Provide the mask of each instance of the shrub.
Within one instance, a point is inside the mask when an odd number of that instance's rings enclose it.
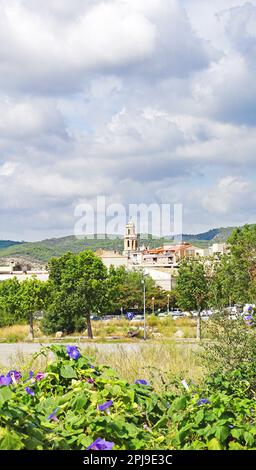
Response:
[[[121,449],[205,449],[213,450],[255,449],[256,427],[255,423],[256,409],[253,390],[233,389],[229,385],[230,376],[223,374],[209,376],[201,386],[193,384],[188,385],[178,377],[163,392],[156,392],[147,381],[140,377],[132,384],[121,378],[110,367],[91,365],[88,359],[75,347],[54,346],[41,349],[41,354],[46,355],[55,353],[57,359],[48,364],[44,373],[28,371],[22,378],[18,371],[11,371],[7,374],[0,376],[0,449],[10,450],[29,449],[64,449],[88,449],[94,441],[107,443],[108,448]]]

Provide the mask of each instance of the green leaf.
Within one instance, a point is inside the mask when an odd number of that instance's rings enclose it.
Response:
[[[196,413],[195,420],[196,425],[199,425],[204,419],[204,410],[202,409]]]
[[[7,401],[11,398],[13,397],[13,392],[11,390],[8,386],[5,386],[0,389],[0,404],[2,404]]]
[[[229,444],[229,449],[232,450],[245,450],[245,447],[240,444],[240,443],[233,441],[232,440]]]
[[[207,445],[208,446],[208,450],[222,450],[222,447],[219,441],[215,438],[214,438],[210,440]]]
[[[187,400],[185,396],[181,396],[183,397],[177,397],[172,403],[170,409],[171,411],[175,410],[176,411],[183,410],[185,409],[187,404]]]
[[[60,374],[63,378],[71,379],[72,378],[77,378],[77,375],[75,370],[69,365],[66,365],[61,367]]]
[[[230,433],[230,429],[226,426],[218,426],[215,435],[218,440],[223,443],[226,440]]]
[[[75,399],[73,403],[73,405],[76,410],[80,410],[80,409],[84,408],[88,400],[88,399],[84,393],[80,393]]]
[[[244,433],[242,429],[236,428],[237,429],[232,429],[231,432],[232,437],[237,438],[235,439],[239,440],[243,438],[243,436]]]
[[[244,432],[244,437],[246,444],[250,447],[251,447],[255,444],[255,440],[253,435],[249,432],[245,431],[247,432]]]
[[[13,431],[10,431],[6,429],[1,428],[0,431],[0,450],[19,450],[23,448],[24,448],[24,444],[22,443],[19,435]]]

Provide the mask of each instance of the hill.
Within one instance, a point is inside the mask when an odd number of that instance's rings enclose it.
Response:
[[[30,261],[36,261],[44,265],[53,256],[60,256],[69,251],[76,253],[89,249],[95,251],[99,249],[122,251],[123,247],[123,241],[122,236],[109,235],[104,238],[95,235],[89,238],[79,240],[74,236],[69,236],[58,238],[47,239],[39,242],[20,242],[4,241],[0,242],[0,264],[2,259],[13,258],[17,259],[21,258]],[[214,228],[204,233],[194,234],[186,234],[182,235],[183,241],[187,241],[199,247],[206,247],[213,243],[221,242],[225,242],[232,232],[236,227]],[[150,235],[141,234],[140,239],[140,244],[150,247],[155,247],[160,246],[164,243],[170,243],[173,237],[167,237],[155,239]]]
[[[14,241],[8,240],[0,240],[0,250],[3,249],[4,249],[11,246],[17,245],[21,245],[23,242]]]
[[[225,242],[229,237],[234,229],[238,228],[236,227],[220,227],[222,228],[218,228],[212,229],[206,232],[197,234],[184,234],[183,237],[183,241],[192,241],[190,242],[199,241],[204,241],[214,243],[218,243]]]

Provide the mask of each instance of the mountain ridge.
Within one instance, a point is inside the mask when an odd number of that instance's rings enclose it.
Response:
[[[9,258],[19,258],[46,263],[52,256],[60,256],[69,251],[76,253],[89,249],[95,251],[99,249],[122,251],[123,247],[123,236],[119,235],[106,235],[106,238],[99,238],[99,235],[91,235],[90,238],[78,239],[72,235],[56,238],[50,238],[37,242],[16,242],[9,240],[0,240],[0,262]],[[225,242],[231,234],[234,229],[239,228],[235,226],[233,227],[223,227],[211,229],[205,232],[194,234],[182,234],[182,240],[193,243],[198,246],[202,247],[206,247],[215,242]],[[155,247],[173,240],[171,236],[156,238],[151,235],[140,234],[140,243],[150,247]]]

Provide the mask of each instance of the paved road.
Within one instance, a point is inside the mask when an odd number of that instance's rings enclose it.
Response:
[[[39,343],[2,343],[0,346],[0,366],[7,367],[15,362],[15,356],[20,357],[26,355],[32,354],[40,350],[41,344]],[[81,343],[81,349],[86,348],[90,348],[106,352],[117,352],[120,347],[127,352],[132,351],[139,352],[141,348],[147,346],[142,343],[138,344],[126,343]],[[44,343],[43,346],[51,345]],[[66,344],[72,344],[71,342]]]

